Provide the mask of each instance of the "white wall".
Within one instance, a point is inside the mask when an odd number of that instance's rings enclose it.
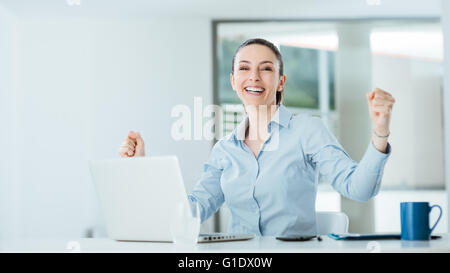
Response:
[[[444,143],[445,165],[444,164],[445,171],[445,175],[447,198],[447,207],[450,208],[450,58],[448,52],[450,52],[450,2],[442,0],[442,7],[441,18],[444,40],[444,57],[443,70],[444,68],[443,81],[444,88],[443,91],[443,98],[442,102],[444,118],[443,124],[444,130]],[[446,214],[449,224],[450,222],[450,211],[447,210]]]
[[[53,21],[33,20],[19,20],[15,34],[14,49],[13,92],[16,100],[17,114],[13,118],[15,139],[12,148],[17,158],[12,169],[15,170],[13,183],[19,185],[20,191],[13,194],[12,199],[20,200],[20,207],[7,213],[19,215],[21,224],[14,227],[19,237],[82,237],[87,227],[103,224],[88,169],[88,159],[118,157],[118,148],[129,130],[139,130],[144,138],[148,155],[178,154],[188,192],[201,175],[203,162],[208,158],[211,141],[176,142],[171,139],[170,130],[174,118],[170,116],[172,107],[176,104],[185,104],[192,107],[194,96],[202,96],[205,104],[212,103],[210,32],[208,21],[201,19],[164,18],[148,20],[144,22],[97,22],[78,19],[69,19]]]
[[[10,211],[19,203],[11,193],[16,190],[16,185],[13,181],[13,162],[15,155],[13,148],[13,130],[14,126],[12,118],[14,111],[14,95],[12,91],[12,60],[11,56],[13,50],[12,46],[14,19],[13,15],[2,7],[0,7],[0,141],[1,145],[0,170],[0,217],[1,221],[0,236],[1,241],[6,235],[14,232],[13,225],[18,225],[17,218]]]
[[[441,64],[436,61],[380,55],[374,55],[372,77],[377,86],[386,90],[392,94],[396,100],[393,110],[391,122],[391,134],[389,141],[393,148],[393,152],[385,168],[383,183],[383,188],[441,188],[445,186],[444,175],[443,127],[441,99]]]

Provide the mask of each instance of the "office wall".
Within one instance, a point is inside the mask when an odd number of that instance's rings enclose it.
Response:
[[[102,220],[88,169],[88,160],[118,156],[118,148],[129,130],[139,130],[145,139],[147,155],[176,154],[179,158],[188,192],[192,188],[202,172],[202,164],[208,158],[211,141],[198,141],[176,142],[171,138],[170,131],[172,123],[171,108],[177,104],[185,104],[192,107],[195,96],[201,96],[205,105],[212,102],[210,59],[210,34],[209,23],[201,19],[164,18],[148,20],[144,22],[98,21],[89,21],[81,19],[35,20],[22,19],[16,23],[14,46],[13,92],[15,101],[16,115],[8,115],[14,124],[14,144],[10,149],[18,159],[3,166],[14,171],[13,178],[6,188],[9,195],[11,183],[20,188],[9,197],[20,201],[20,207],[13,208],[9,203],[6,218],[16,214],[20,219],[20,225],[14,226],[18,237],[74,237],[85,236],[89,227],[101,228]]]
[[[442,103],[444,118],[443,122],[444,132],[444,147],[445,165],[444,163],[446,185],[447,199],[447,207],[450,208],[450,59],[449,54],[444,54],[443,73],[443,86],[444,86],[442,98],[443,97]],[[441,18],[444,41],[444,52],[450,52],[450,1],[441,1]],[[446,210],[448,211],[443,213],[446,214],[448,222],[450,223],[450,211]]]
[[[390,92],[396,99],[391,121],[391,135],[389,141],[393,148],[393,152],[385,169],[383,180],[383,187],[393,189],[409,189],[413,188],[432,189],[442,189],[445,185],[444,179],[443,122],[441,103],[442,99],[441,88],[441,62],[414,58],[408,58],[380,55],[373,55],[373,71],[372,75],[374,84]]]
[[[14,95],[12,91],[12,75],[11,71],[12,67],[12,45],[14,21],[14,16],[2,7],[0,7],[0,141],[1,145],[0,170],[0,217],[1,221],[0,240],[4,239],[7,234],[14,232],[12,223],[15,221],[14,215],[9,213],[9,209],[17,204],[9,193],[15,190],[15,185],[12,181],[13,174],[12,170],[13,162],[15,156],[13,142],[13,123],[12,116],[14,112]]]

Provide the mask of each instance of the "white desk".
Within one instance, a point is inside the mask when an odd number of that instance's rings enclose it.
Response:
[[[0,242],[0,252],[147,252],[151,253],[160,252],[168,253],[177,252],[182,252],[193,253],[197,252],[226,253],[251,253],[255,252],[264,253],[275,253],[279,252],[286,253],[319,252],[450,252],[450,234],[439,234],[443,237],[437,240],[408,242],[397,240],[363,241],[344,241],[334,240],[326,236],[322,236],[322,241],[315,240],[304,242],[287,242],[276,240],[275,237],[257,237],[251,240],[243,241],[207,243],[190,246],[186,246],[169,243],[137,242],[130,242],[116,241],[104,238],[67,240],[59,239],[12,240],[4,240]]]

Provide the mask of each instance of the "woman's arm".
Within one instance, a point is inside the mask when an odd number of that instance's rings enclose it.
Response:
[[[306,133],[302,136],[302,143],[304,156],[309,164],[328,182],[330,183],[335,190],[347,198],[362,202],[367,201],[378,193],[380,186],[385,164],[391,152],[390,144],[386,144],[385,153],[379,151],[371,141],[362,159],[359,163],[351,159],[344,149],[338,142],[332,133],[331,134],[320,119],[315,117],[311,117],[303,129]]]
[[[371,119],[373,123],[373,134],[372,139],[362,159],[359,163],[353,161],[336,139],[326,128],[320,119],[316,118],[311,118],[305,125],[304,131],[305,133],[302,142],[304,153],[308,161],[333,187],[337,191],[346,197],[358,201],[366,201],[377,194],[380,188],[384,167],[391,150],[390,146],[387,141],[387,137],[389,133],[390,112],[395,101],[390,94],[380,89],[375,89],[374,91],[367,94],[368,103]]]

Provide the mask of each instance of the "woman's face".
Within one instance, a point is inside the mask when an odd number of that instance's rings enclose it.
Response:
[[[273,51],[269,48],[263,45],[253,44],[244,47],[240,49],[236,56],[234,66],[234,74],[230,74],[230,79],[233,90],[236,91],[244,105],[272,105],[276,104],[276,92],[283,90],[284,84],[286,79],[285,75],[280,76],[279,71],[280,64]]]

